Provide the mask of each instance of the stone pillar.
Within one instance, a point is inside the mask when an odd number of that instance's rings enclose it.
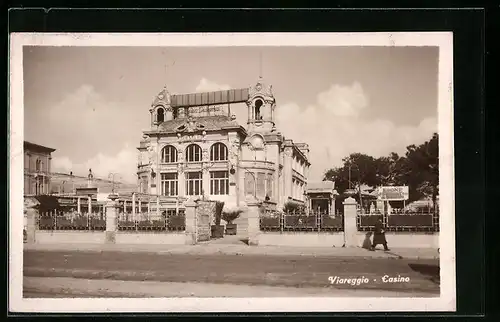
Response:
[[[88,198],[88,214],[90,215],[92,212],[92,198],[90,195]]]
[[[206,169],[202,171],[202,188],[204,197],[208,200],[210,195],[210,173],[208,169]]]
[[[156,215],[158,219],[160,216],[160,198],[158,194],[156,197]]]
[[[185,204],[185,234],[186,236],[185,243],[189,245],[193,245],[196,244],[197,240],[196,221],[196,211],[197,205],[194,201],[190,200],[188,200]]]
[[[260,233],[260,212],[259,208],[262,203],[252,196],[247,202],[246,210],[248,222],[248,245],[257,247]]]
[[[139,197],[138,204],[138,211],[141,216],[142,213],[142,203],[140,198]]]
[[[36,222],[38,215],[38,211],[36,208],[32,207],[28,207],[25,211],[26,211],[27,221],[26,231],[27,237],[27,243],[30,244],[34,244],[36,241],[36,232],[37,228],[36,226]]]
[[[105,242],[111,244],[116,243],[117,219],[119,204],[116,200],[119,197],[113,194],[112,194],[107,197],[111,200],[106,204],[106,223]]]
[[[178,184],[177,188],[178,196],[182,197],[186,196],[186,182],[185,180],[186,176],[184,172],[179,171],[178,174]]]
[[[80,215],[81,213],[81,201],[80,197],[77,197],[77,211]]]
[[[132,193],[132,217],[135,221],[136,219],[136,204],[135,200],[136,198],[136,194],[134,193]]]
[[[343,203],[344,207],[344,239],[345,247],[355,247],[359,246],[356,236],[358,234],[356,222],[357,210],[357,205],[356,201],[351,197],[347,197]]]
[[[285,153],[284,158],[283,174],[284,178],[283,197],[283,203],[285,203],[286,202],[288,197],[292,197],[292,184],[293,168],[292,170],[293,164],[293,151],[291,147],[286,147],[284,153]]]

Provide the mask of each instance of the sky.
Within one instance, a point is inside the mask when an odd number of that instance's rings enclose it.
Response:
[[[110,173],[119,173],[122,182],[135,182],[138,157],[137,147],[144,131],[150,126],[150,108],[154,98],[165,85],[171,94],[177,94],[250,87],[262,76],[265,82],[272,85],[276,103],[276,127],[286,138],[309,144],[311,166],[309,180],[320,181],[325,170],[342,165],[342,158],[354,152],[365,153],[377,157],[394,152],[403,154],[407,145],[424,143],[437,129],[438,95],[438,47],[170,47],[59,47],[38,46],[24,47],[23,58],[24,98],[24,132],[25,140],[55,148],[52,163],[52,171],[86,175],[90,167],[97,177],[107,178]],[[230,107],[240,124],[246,125],[246,104],[237,104]]]

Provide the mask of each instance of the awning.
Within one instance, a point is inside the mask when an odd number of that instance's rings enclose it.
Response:
[[[47,195],[39,195],[32,198],[35,198],[39,203],[39,205],[35,207],[38,208],[39,212],[43,212],[55,210],[59,210],[61,207],[58,200],[59,199],[55,196]]]

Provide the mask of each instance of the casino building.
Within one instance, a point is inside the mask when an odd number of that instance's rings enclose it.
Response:
[[[250,196],[270,202],[280,208],[288,201],[305,203],[305,190],[310,163],[308,159],[309,149],[307,143],[296,143],[279,132],[275,125],[275,110],[277,106],[272,90],[272,86],[259,79],[254,85],[248,88],[211,92],[177,95],[172,95],[165,88],[155,97],[150,110],[150,128],[143,132],[143,137],[138,148],[139,156],[137,172],[140,193],[163,196],[157,199],[157,207],[162,210],[181,206],[189,198],[203,198],[223,201],[227,204],[238,206]],[[231,107],[238,103],[248,110],[247,126],[239,125],[231,111]]]

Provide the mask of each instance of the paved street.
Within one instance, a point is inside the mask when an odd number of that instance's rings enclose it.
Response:
[[[91,280],[106,280],[142,282],[197,283],[207,283],[221,285],[236,285],[278,287],[308,288],[344,290],[352,290],[405,292],[409,296],[421,296],[416,294],[425,294],[436,297],[439,293],[439,259],[403,259],[384,257],[369,258],[357,256],[313,256],[283,255],[279,256],[252,254],[213,254],[209,256],[192,254],[111,251],[76,251],[72,250],[46,251],[32,249],[24,251],[24,274],[25,278],[54,277],[68,277]],[[355,286],[344,283],[329,284],[328,276],[337,277],[337,281],[346,278],[365,278],[365,282]],[[409,277],[407,282],[386,283],[382,280],[385,275],[392,277]]]
[[[252,285],[241,285],[185,282],[181,283],[172,282],[130,281],[125,282],[117,280],[94,280],[60,277],[24,277],[23,282],[24,288],[23,297],[28,298],[80,298],[103,297],[137,298],[158,297],[408,297],[408,292],[400,292],[376,290],[354,289],[338,289],[331,287],[304,287],[298,288],[292,287]],[[433,296],[428,293],[412,293],[412,296],[421,297]]]

